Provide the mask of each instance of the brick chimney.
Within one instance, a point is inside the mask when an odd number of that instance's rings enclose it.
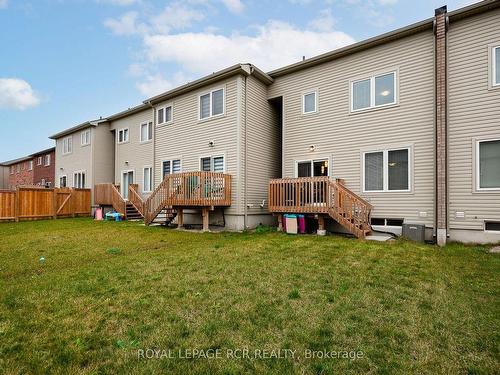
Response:
[[[447,240],[448,216],[447,167],[448,160],[447,159],[447,7],[444,6],[435,10],[434,26],[435,40],[435,95],[436,131],[435,136],[436,152],[435,156],[436,160],[436,240],[439,246],[444,246]]]

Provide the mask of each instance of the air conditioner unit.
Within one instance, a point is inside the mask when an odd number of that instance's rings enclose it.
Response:
[[[418,242],[425,242],[425,225],[419,224],[413,224],[405,223],[402,227],[402,236],[411,240]]]

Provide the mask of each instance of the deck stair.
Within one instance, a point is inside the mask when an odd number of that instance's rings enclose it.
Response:
[[[269,186],[269,211],[280,215],[286,213],[295,213],[310,214],[319,218],[321,228],[325,216],[333,219],[358,238],[363,238],[371,232],[370,219],[372,205],[364,199],[347,188],[342,180],[332,180],[327,177],[307,177],[305,178],[287,178],[271,180]]]

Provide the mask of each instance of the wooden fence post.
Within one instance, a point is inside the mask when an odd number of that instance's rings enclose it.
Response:
[[[56,219],[57,217],[57,192],[55,187],[53,190],[53,206],[52,204],[53,210],[53,219]]]
[[[75,194],[75,188],[71,188],[70,194],[70,198],[69,201],[72,215],[73,219],[76,215],[75,212],[74,202]]]
[[[19,220],[19,187],[16,187],[15,196],[15,221],[18,222]]]

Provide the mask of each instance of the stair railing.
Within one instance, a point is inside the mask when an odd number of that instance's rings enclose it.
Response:
[[[138,185],[136,184],[129,184],[128,189],[128,198],[129,202],[133,204],[139,213],[144,217],[144,202],[142,198],[138,192]]]

